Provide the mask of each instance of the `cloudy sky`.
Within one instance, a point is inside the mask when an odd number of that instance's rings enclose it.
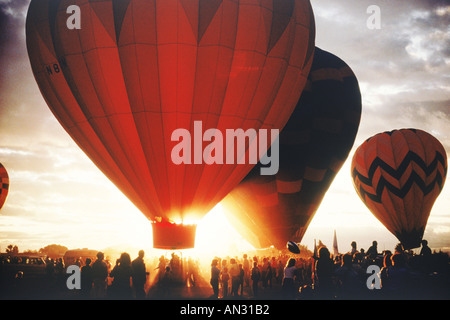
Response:
[[[87,247],[95,249],[123,245],[138,246],[151,245],[150,223],[89,160],[64,131],[46,106],[32,75],[25,44],[24,22],[29,0],[0,0],[0,160],[9,172],[11,184],[10,193],[5,206],[0,213],[0,248],[2,252],[8,244],[17,244],[20,250],[41,248],[54,243],[73,248]],[[383,131],[408,127],[425,130],[440,140],[450,155],[450,7],[445,0],[440,1],[410,0],[312,0],[317,30],[316,45],[338,56],[348,63],[358,77],[363,99],[363,110],[359,133],[355,142],[355,148],[370,136]],[[340,251],[347,251],[351,241],[356,239],[359,247],[367,248],[373,240],[377,240],[381,249],[392,249],[398,241],[373,217],[355,193],[350,176],[350,160],[354,150],[336,178],[301,243],[311,248],[316,238],[331,246],[333,231],[337,231]],[[433,209],[424,235],[432,248],[443,248],[450,251],[450,187],[447,182]],[[220,248],[244,245],[240,236],[229,227],[219,207],[207,215],[199,226],[197,242],[200,249],[204,243],[214,243]],[[371,15],[367,10],[372,4],[380,7],[381,29],[368,29],[367,22]]]

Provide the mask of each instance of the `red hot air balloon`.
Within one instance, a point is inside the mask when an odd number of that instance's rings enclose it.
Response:
[[[272,176],[261,176],[257,165],[222,202],[226,215],[230,222],[254,247],[261,248],[272,246],[282,249],[289,240],[300,243],[334,178],[347,158],[352,147],[358,130],[361,114],[361,96],[357,79],[349,66],[341,59],[329,52],[316,48],[313,63],[306,87],[292,115],[280,135],[279,158],[279,172]]]
[[[1,210],[5,203],[8,195],[9,189],[9,177],[7,172],[4,166],[0,163],[0,210]]]
[[[187,163],[177,164],[170,158],[175,144],[172,140],[172,133],[179,128],[194,133],[194,124],[200,122],[204,130],[213,129],[223,133],[227,129],[280,129],[284,127],[304,87],[314,52],[314,20],[309,0],[104,0],[32,0],[27,17],[27,45],[33,72],[43,95],[53,113],[78,145],[105,174],[153,223],[154,248],[189,248],[194,246],[195,225],[187,225],[187,221],[196,221],[209,211],[250,171],[254,164]],[[67,27],[69,6],[78,6],[81,29]]]
[[[355,188],[359,196],[376,218],[393,234],[397,237],[405,250],[419,247],[433,205],[444,185],[447,169],[447,158],[445,150],[440,142],[434,137],[428,133],[417,129],[402,129],[378,134],[365,141],[355,152],[352,163],[352,175]]]

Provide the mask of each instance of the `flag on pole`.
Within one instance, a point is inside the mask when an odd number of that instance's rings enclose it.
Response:
[[[336,230],[334,230],[334,231],[333,248],[333,254],[336,258],[339,254],[337,241]]]
[[[318,256],[316,243],[316,239],[314,239],[314,257],[317,257]]]
[[[315,267],[317,256],[317,252],[316,239],[314,239],[314,247],[313,262],[311,266],[311,273],[313,284],[315,284],[316,280],[316,276]]]

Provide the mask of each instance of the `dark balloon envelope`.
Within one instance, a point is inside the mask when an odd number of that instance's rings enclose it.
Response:
[[[220,201],[250,171],[254,164],[240,165],[176,165],[171,160],[171,151],[175,144],[170,137],[174,130],[182,128],[192,131],[194,121],[202,121],[204,129],[214,128],[223,132],[227,129],[280,129],[284,127],[304,87],[313,58],[315,29],[311,6],[308,0],[235,1],[229,0],[110,0],[103,1],[60,0],[33,0],[30,5],[26,23],[27,45],[33,72],[43,95],[53,113],[78,145],[105,174],[153,223],[154,236],[164,235],[153,242],[162,248],[186,248],[194,246],[195,226],[173,226],[174,222],[197,221]],[[81,10],[81,29],[68,29],[66,23],[69,16],[66,11],[70,5],[78,5]]]
[[[300,249],[298,245],[294,242],[292,241],[288,241],[286,245],[287,248],[291,253],[298,254],[300,253]]]
[[[9,189],[9,177],[7,172],[4,166],[0,163],[0,210],[2,209],[6,201],[8,195]]]
[[[444,148],[438,140],[427,132],[416,129],[402,129],[378,134],[368,139],[358,148],[353,157],[352,166],[352,175],[355,188],[361,199],[374,215],[391,233],[395,235],[405,249],[419,248],[433,204],[443,188],[447,171],[447,156]]]
[[[337,56],[316,47],[313,63],[305,89],[291,117],[280,135],[280,149],[279,172],[272,176],[260,176],[258,164],[222,202],[226,209],[226,214],[230,221],[252,245],[258,248],[273,246],[282,249],[289,240],[300,242],[333,180],[347,158],[352,147],[358,130],[361,114],[361,95],[357,79],[349,66]]]

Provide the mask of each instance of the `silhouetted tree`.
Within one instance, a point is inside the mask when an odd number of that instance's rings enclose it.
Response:
[[[19,253],[19,251],[18,246],[10,244],[10,245],[7,246],[6,253],[11,253],[15,254]]]
[[[41,253],[46,255],[49,257],[57,258],[63,256],[68,249],[67,247],[60,245],[54,244],[50,244],[52,245],[47,245],[46,247],[39,249],[39,253]]]

